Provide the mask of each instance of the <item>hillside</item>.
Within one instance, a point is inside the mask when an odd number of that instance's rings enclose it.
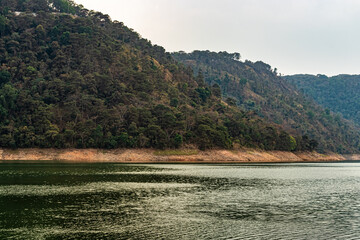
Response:
[[[288,134],[278,126],[267,122],[251,113],[243,111],[223,101],[219,89],[207,86],[202,77],[194,77],[192,70],[176,62],[162,47],[154,45],[120,22],[112,21],[108,15],[88,10],[69,1],[61,0],[31,0],[27,1],[7,0],[0,4],[0,147],[11,148],[49,147],[62,148],[178,148],[186,145],[206,149],[213,148],[228,149],[234,146],[259,148],[269,150],[313,150],[316,146],[316,142],[308,138]]]
[[[359,150],[359,129],[349,122],[319,106],[312,100],[306,97],[293,86],[279,76],[278,75],[276,69],[273,70],[270,65],[260,62],[240,61],[240,54],[236,53],[201,51],[195,51],[192,53],[185,53],[183,52],[173,53],[174,58],[192,68],[199,76],[203,76],[206,82],[214,87],[220,87],[223,95],[229,104],[237,104],[239,108],[245,111],[252,111],[263,118],[268,120],[281,126],[292,134],[303,135],[315,139],[319,142],[319,150],[323,151],[330,150],[338,152],[355,152]]]
[[[340,75],[332,77],[328,77],[324,75],[300,75],[286,76],[284,77],[286,80],[298,87],[300,91],[312,98],[323,107],[340,114],[347,119],[353,121],[360,126],[360,75]]]

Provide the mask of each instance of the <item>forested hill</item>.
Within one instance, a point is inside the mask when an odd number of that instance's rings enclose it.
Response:
[[[312,150],[317,146],[316,141],[295,134],[291,136],[276,125],[267,123],[252,113],[243,112],[231,104],[222,101],[219,86],[209,87],[201,76],[194,77],[192,69],[176,62],[162,47],[153,45],[120,22],[112,21],[108,16],[101,13],[87,10],[80,6],[66,0],[0,0],[0,147],[23,148],[29,147],[84,148],[177,148],[185,145],[196,146],[201,149],[214,148],[231,148],[235,146],[255,147],[270,150]]]
[[[297,86],[300,91],[311,97],[318,103],[324,107],[334,112],[339,113],[346,119],[353,120],[356,124],[360,125],[360,75],[340,75],[332,77],[328,77],[324,75],[303,75],[286,76],[284,78],[293,84]]]
[[[226,52],[195,51],[191,53],[180,52],[171,54],[178,60],[188,66],[191,66],[198,75],[204,77],[207,83],[215,87],[219,85],[225,98],[229,102],[235,102],[243,111],[254,111],[260,116],[282,126],[286,130],[294,134],[299,134],[308,136],[317,140],[320,144],[319,149],[324,150],[329,150],[340,152],[353,152],[359,150],[359,129],[349,122],[321,107],[312,100],[306,97],[293,86],[283,79],[278,75],[276,69],[272,69],[270,65],[260,62],[240,61],[240,54],[236,53],[230,54]]]

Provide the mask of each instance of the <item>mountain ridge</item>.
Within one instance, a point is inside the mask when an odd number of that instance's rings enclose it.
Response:
[[[320,144],[320,150],[324,151],[329,150],[340,152],[355,152],[359,150],[359,128],[350,122],[316,104],[314,100],[305,96],[295,87],[279,76],[276,69],[272,69],[271,66],[260,61],[254,63],[247,60],[243,62],[233,58],[234,53],[203,51],[195,51],[191,53],[179,52],[172,54],[176,59],[184,64],[193,68],[195,72],[203,76],[208,84],[220,86],[223,94],[236,102],[241,109],[255,112],[260,116],[268,120],[280,125],[290,133],[304,135],[317,140]]]
[[[3,0],[0,9],[0,99],[0,147],[23,148],[39,147],[46,148],[161,148],[178,148],[186,145],[206,149],[212,148],[229,149],[236,147],[252,147],[270,150],[312,150],[317,146],[313,140],[296,136],[292,136],[277,125],[269,123],[249,112],[240,111],[237,107],[223,101],[218,88],[206,85],[202,77],[195,77],[192,70],[175,61],[161,46],[154,45],[120,22],[111,20],[108,15],[88,10],[70,1],[60,0],[33,0],[27,1]]]
[[[312,98],[318,103],[324,107],[336,113],[349,120],[353,121],[360,126],[360,111],[359,113],[360,105],[360,75],[342,74],[330,77],[324,75],[298,74],[294,75],[284,76],[285,79],[296,86],[303,93]]]

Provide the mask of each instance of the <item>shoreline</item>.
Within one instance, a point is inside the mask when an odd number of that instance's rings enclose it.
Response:
[[[29,149],[0,149],[0,163],[12,162],[53,162],[76,163],[224,163],[285,163],[308,162],[331,162],[360,159],[360,155],[342,155],[333,153],[323,154],[315,152],[295,152],[273,151],[264,151],[252,149],[242,150],[209,150],[205,151],[181,149],[179,150],[167,150],[163,151],[148,149],[116,149],[112,150],[96,149],[40,149],[33,148]]]

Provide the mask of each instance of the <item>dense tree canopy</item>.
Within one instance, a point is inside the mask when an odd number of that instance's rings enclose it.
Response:
[[[297,86],[300,91],[312,98],[323,107],[340,114],[345,118],[353,121],[360,126],[360,75],[340,75],[332,77],[328,77],[324,75],[294,75],[292,76],[285,76],[284,78],[293,84]]]
[[[302,146],[306,146],[301,150],[312,150],[315,146],[296,136],[292,137],[278,126],[266,122],[250,112],[241,111],[230,101],[223,102],[220,86],[215,84],[207,85],[201,73],[194,77],[192,69],[176,62],[162,47],[154,45],[121,23],[110,19],[108,15],[87,10],[71,1],[61,0],[0,0],[0,124],[0,147],[25,148],[30,147],[87,148],[177,148],[186,145],[196,146],[201,149],[216,148],[232,148],[233,146],[256,147],[264,149],[295,150]],[[223,52],[222,56],[231,61],[239,61],[240,55]]]
[[[325,109],[316,104],[312,99],[306,97],[293,86],[285,80],[278,76],[276,69],[273,70],[270,65],[259,61],[254,63],[249,61],[242,62],[232,56],[236,55],[232,53],[221,52],[217,53],[208,51],[195,51],[188,54],[183,52],[173,53],[173,56],[179,61],[192,68],[196,73],[200,72],[205,79],[206,83],[212,86],[220,86],[224,98],[229,105],[236,105],[244,111],[252,111],[265,119],[282,126],[285,130],[295,135],[301,135],[305,136],[297,139],[298,144],[297,149],[308,148],[313,148],[317,146],[320,151],[353,152],[359,151],[360,133],[360,129],[349,122]],[[338,97],[344,97],[343,94],[330,94],[331,90],[327,91],[322,94],[317,95],[317,90],[314,89],[313,94],[316,98],[322,98],[330,104],[334,103]],[[358,103],[353,106],[348,106],[349,112],[356,114],[355,110]],[[348,101],[350,98],[356,101],[356,97],[347,97]],[[264,133],[268,132],[271,136],[271,130],[267,129]],[[334,84],[333,80],[333,85],[339,86],[340,82]],[[340,104],[334,104],[339,107]],[[317,84],[322,81],[318,80]],[[305,85],[303,82],[301,86]]]

